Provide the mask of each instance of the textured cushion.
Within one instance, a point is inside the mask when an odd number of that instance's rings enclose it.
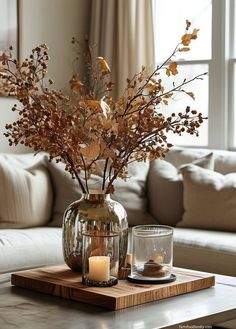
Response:
[[[49,175],[47,169],[43,163],[42,158],[38,159],[31,156],[29,162],[23,160],[19,157],[9,156],[0,156],[0,163],[0,228],[22,228],[46,225],[50,219],[52,207],[52,189]]]
[[[130,178],[125,181],[118,179],[114,182],[115,192],[111,197],[122,204],[126,209],[128,217],[128,221],[130,226],[142,224],[154,223],[155,221],[150,214],[147,213],[147,201],[145,188],[147,176],[149,168],[149,164],[145,163],[132,163],[129,168],[129,174]],[[72,179],[70,174],[65,171],[63,163],[56,164],[55,162],[49,162],[48,165],[50,174],[52,179],[55,199],[54,198],[53,216],[52,221],[48,224],[51,226],[61,226],[64,212],[68,205],[81,197],[81,191],[79,186],[77,180]],[[96,189],[101,186],[102,178],[96,175],[92,175],[89,184],[90,188]]]
[[[148,180],[149,209],[153,217],[161,224],[169,225],[174,226],[177,222],[181,220],[184,211],[183,206],[183,188],[182,175],[179,170],[179,169],[170,163],[164,160],[159,159],[151,162],[149,175]],[[206,168],[213,170],[214,168],[214,163],[213,152],[203,157],[196,159],[193,163],[201,167]],[[185,165],[181,164],[180,168]]]
[[[176,226],[218,230],[236,232],[236,173],[232,173],[225,175],[193,165],[188,165],[181,169],[183,175],[184,189],[184,207],[185,211],[181,222]]]
[[[0,273],[8,272],[49,265],[63,263],[62,244],[62,234],[60,228],[38,227],[37,228],[17,229],[10,229],[0,230]]]

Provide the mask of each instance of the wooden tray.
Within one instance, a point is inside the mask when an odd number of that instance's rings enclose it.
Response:
[[[12,284],[21,287],[56,296],[91,304],[97,305],[111,309],[116,310],[162,299],[211,287],[215,284],[215,279],[214,275],[206,273],[183,269],[174,268],[174,274],[178,277],[175,282],[160,285],[134,284],[124,280],[120,280],[116,286],[104,288],[90,287],[84,286],[81,282],[81,277],[79,273],[72,272],[66,265],[61,265],[28,270],[12,274],[11,279]]]

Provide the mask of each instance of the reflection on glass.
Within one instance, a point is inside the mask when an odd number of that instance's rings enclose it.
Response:
[[[191,52],[180,53],[177,59],[192,60],[196,60],[211,59],[211,29],[212,7],[212,0],[196,0],[198,1],[180,0],[176,1],[170,0],[159,0],[154,2],[154,22],[155,30],[156,52],[156,61],[161,62],[167,58],[175,47],[176,43],[185,32],[185,22],[187,18],[192,23],[192,27],[200,29],[198,39],[191,43]]]

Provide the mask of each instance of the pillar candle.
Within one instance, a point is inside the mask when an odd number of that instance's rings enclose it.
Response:
[[[109,281],[110,275],[110,257],[108,256],[91,256],[93,257],[89,257],[89,280],[100,281]]]
[[[132,265],[132,254],[127,254],[126,259],[127,266],[128,265]]]

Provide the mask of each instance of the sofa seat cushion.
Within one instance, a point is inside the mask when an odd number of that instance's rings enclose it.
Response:
[[[62,248],[61,228],[37,227],[39,228],[17,229],[0,229],[0,273],[3,273],[49,265],[64,263]]]
[[[174,265],[180,267],[189,268],[202,271],[236,276],[236,234],[231,232],[210,231],[208,230],[185,228],[174,228]]]

